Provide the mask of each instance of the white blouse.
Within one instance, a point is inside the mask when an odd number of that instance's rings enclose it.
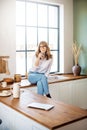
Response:
[[[47,60],[46,59],[46,58],[42,60],[40,60],[39,65],[40,66],[35,66],[35,64],[36,56],[34,56],[32,63],[32,68],[28,71],[33,72],[44,73],[47,78],[50,72],[51,67],[52,65],[53,59],[51,58]]]

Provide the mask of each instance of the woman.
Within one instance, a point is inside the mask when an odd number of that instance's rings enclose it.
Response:
[[[53,58],[52,60],[52,55],[50,51],[50,49],[48,45],[45,41],[41,41],[39,45],[37,50],[33,59],[33,63],[32,67],[29,72],[28,80],[33,84],[35,84],[36,82],[37,86],[37,90],[38,94],[43,95],[45,94],[47,97],[51,98],[51,96],[49,92],[49,90],[47,78],[50,72],[50,71],[52,64]]]

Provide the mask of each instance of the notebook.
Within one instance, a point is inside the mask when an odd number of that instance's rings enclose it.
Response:
[[[21,80],[21,82],[19,84],[21,87],[28,86],[31,84],[28,80],[29,79],[23,79],[25,80]]]
[[[50,104],[46,104],[34,102],[29,104],[28,103],[28,107],[40,109],[47,110],[53,109],[52,108],[55,106]]]

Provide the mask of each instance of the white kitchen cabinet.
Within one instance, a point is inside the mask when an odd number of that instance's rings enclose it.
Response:
[[[72,94],[73,104],[79,106],[79,107],[87,109],[87,78],[85,79],[77,80],[77,83],[75,79],[74,83],[73,81],[72,88],[73,89]]]
[[[54,130],[87,130],[87,118],[85,119],[84,119],[80,121],[75,122],[64,126],[56,129]]]
[[[25,116],[19,112],[18,112],[11,108],[7,106],[2,103],[0,103],[0,117],[2,120],[2,124],[0,126],[0,130],[51,130],[51,129],[46,127],[35,121],[31,119],[26,116]],[[87,130],[87,118],[85,118],[79,121],[74,122],[60,127],[58,128],[52,129],[55,130],[75,130],[73,129],[80,130]]]
[[[83,108],[87,109],[87,78],[83,79],[75,80],[70,81],[62,82],[51,84],[49,86],[51,94],[53,99],[65,102],[66,103],[78,106],[82,108]]]
[[[49,84],[50,94],[51,92],[52,99],[60,101],[64,101],[62,102],[78,106],[82,108],[83,108],[87,109],[87,78],[83,79],[73,80],[70,81],[60,82]],[[30,90],[36,93],[37,93],[37,87],[36,86],[28,88]]]
[[[50,88],[50,92],[52,96],[53,99],[65,102],[70,103],[71,103],[72,100],[72,96],[71,92],[72,94],[70,84],[67,83],[69,82],[60,82],[62,83],[57,83],[51,84],[49,88]]]
[[[2,103],[0,103],[0,119],[2,119],[2,124],[0,126],[0,130],[51,130],[46,127],[40,124],[29,118],[18,112],[7,106]]]

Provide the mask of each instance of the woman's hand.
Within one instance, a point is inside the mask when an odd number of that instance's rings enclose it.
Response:
[[[39,53],[38,57],[41,61],[42,60],[45,58],[45,54],[43,53]]]
[[[42,55],[43,54],[39,53],[38,56],[35,61],[35,66],[39,66],[39,63],[41,59]]]
[[[35,66],[39,66],[39,61],[44,59],[45,58],[45,54],[41,53],[39,53],[38,57],[37,57],[35,62]]]

